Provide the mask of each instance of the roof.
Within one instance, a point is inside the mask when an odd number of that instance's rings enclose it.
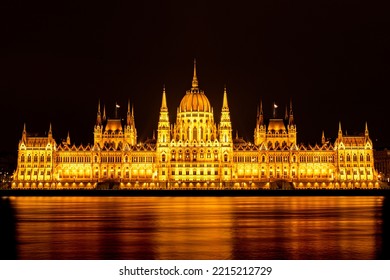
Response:
[[[272,130],[277,131],[281,131],[279,130],[286,131],[286,127],[283,119],[270,119],[268,125],[268,131]]]

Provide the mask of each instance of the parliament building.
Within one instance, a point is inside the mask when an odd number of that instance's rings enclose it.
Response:
[[[311,146],[297,143],[297,130],[291,102],[284,118],[266,118],[263,113],[262,103],[259,104],[253,142],[248,142],[233,136],[227,90],[224,88],[222,106],[219,117],[219,123],[215,121],[213,108],[203,90],[199,89],[195,62],[194,67],[191,90],[187,90],[177,109],[176,120],[172,123],[169,118],[165,87],[162,92],[162,98],[156,136],[144,142],[138,141],[133,108],[128,104],[127,115],[124,119],[117,116],[109,117],[98,101],[96,122],[93,128],[94,141],[92,145],[83,145],[77,146],[71,143],[69,135],[66,140],[59,143],[54,139],[51,124],[48,133],[45,137],[32,136],[28,133],[25,124],[18,147],[17,167],[13,176],[12,188],[52,188],[56,189],[75,188],[93,189],[98,188],[131,189],[178,189],[182,188],[203,189],[290,188],[300,189],[309,188],[379,188],[378,175],[374,167],[373,146],[366,123],[360,136],[345,136],[339,123],[337,138],[332,142],[326,141],[324,134],[320,145]]]

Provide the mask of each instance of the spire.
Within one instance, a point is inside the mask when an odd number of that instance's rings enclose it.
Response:
[[[260,100],[260,105],[258,111],[257,125],[263,125],[264,121],[263,115],[262,100]]]
[[[128,100],[127,117],[126,122],[128,126],[131,125],[131,117],[130,104],[130,100]]]
[[[263,115],[262,102],[262,100],[260,100],[260,115]]]
[[[26,123],[24,123],[22,135],[22,141],[25,142],[26,142],[27,138],[26,125]]]
[[[48,139],[48,141],[52,140],[52,125],[50,122],[49,126]]]
[[[286,104],[285,111],[285,120],[289,119],[288,118],[288,109]]]
[[[68,130],[68,132],[66,142],[67,145],[70,145],[71,141],[70,143],[70,134]]]
[[[292,99],[290,99],[290,106],[289,121],[289,125],[293,125],[294,123],[293,113],[292,106]]]
[[[326,142],[325,135],[324,136],[324,131],[322,131],[322,135],[321,142],[323,146]]]
[[[103,121],[107,120],[106,119],[106,109],[104,104],[103,109]]]
[[[97,125],[101,125],[101,113],[100,109],[101,111],[100,100],[99,98],[98,105],[97,118],[96,123]]]
[[[165,85],[163,85],[163,92],[162,99],[161,110],[167,110],[166,95],[165,89]]]
[[[365,123],[365,137],[368,137],[369,135],[368,126],[366,121]]]
[[[196,59],[194,59],[194,69],[193,76],[192,85],[192,89],[197,89],[198,87],[198,82],[196,72]]]
[[[229,110],[227,98],[227,93],[226,86],[225,84],[224,88],[223,103],[222,110]]]
[[[339,122],[339,126],[338,135],[341,139],[342,135],[341,122]]]

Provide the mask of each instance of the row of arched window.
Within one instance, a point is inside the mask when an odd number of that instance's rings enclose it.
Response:
[[[46,155],[46,157],[43,154],[39,156],[36,154],[33,156],[30,155],[32,154],[28,154],[27,157],[23,154],[22,153],[20,160],[20,162],[45,162],[45,157],[46,159],[46,162],[51,162],[51,155]]]
[[[355,154],[353,154],[351,158],[351,156],[350,154],[348,154],[344,157],[345,156],[341,154],[340,157],[340,161],[342,161],[347,160],[345,161],[350,162],[352,158],[352,160],[353,162],[357,162],[358,160],[358,156]],[[370,154],[366,154],[366,161],[371,161],[371,159]],[[364,161],[364,155],[362,154],[360,154],[359,159],[359,161]]]

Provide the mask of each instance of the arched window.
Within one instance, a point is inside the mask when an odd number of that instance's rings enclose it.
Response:
[[[367,154],[366,157],[366,161],[370,161],[370,154]]]
[[[355,153],[353,156],[353,161],[356,162],[357,160],[357,155]]]
[[[166,160],[166,155],[164,153],[162,156],[162,162],[165,162]]]
[[[227,162],[228,160],[228,155],[226,154],[224,154],[224,161]]]
[[[360,154],[360,161],[363,161],[364,159],[363,154]]]
[[[346,159],[348,162],[351,161],[350,155],[348,153]]]
[[[21,162],[24,162],[25,160],[25,155],[23,155],[25,154],[21,155]]]

